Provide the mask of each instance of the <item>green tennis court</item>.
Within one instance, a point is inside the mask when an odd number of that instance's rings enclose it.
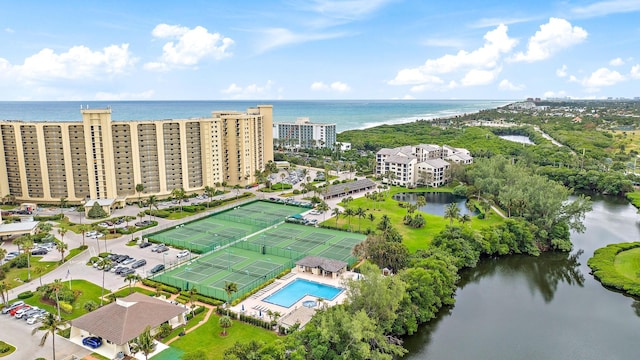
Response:
[[[149,236],[151,239],[193,249],[202,249],[203,256],[184,265],[155,276],[154,280],[183,289],[194,287],[203,295],[226,300],[225,283],[231,282],[237,285],[238,291],[231,296],[232,300],[242,296],[285,271],[294,267],[296,261],[308,255],[321,256],[346,262],[351,266],[356,260],[351,254],[353,247],[366,239],[364,235],[288,223],[284,223],[284,218],[307,210],[293,206],[257,201],[181,225]]]

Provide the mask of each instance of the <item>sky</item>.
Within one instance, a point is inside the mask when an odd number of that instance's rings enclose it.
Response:
[[[0,0],[0,101],[43,100],[203,100],[474,99],[511,99],[565,97],[585,99],[640,96],[640,0],[571,1],[507,1],[363,0],[275,0],[91,1],[28,1]]]

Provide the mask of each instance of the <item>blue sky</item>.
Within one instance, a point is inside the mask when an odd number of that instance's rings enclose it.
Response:
[[[0,100],[94,100],[365,99],[515,99],[534,97],[603,98],[640,96],[640,0],[576,1],[480,1],[378,0],[170,1],[0,1]]]

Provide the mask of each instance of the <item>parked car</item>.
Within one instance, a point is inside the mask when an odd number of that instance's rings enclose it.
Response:
[[[141,259],[131,264],[131,268],[136,269],[143,266],[147,263],[145,259]]]
[[[14,317],[18,317],[18,319],[21,315],[23,313],[29,310],[31,307],[32,306],[26,304],[24,305],[23,305],[18,308],[14,309],[10,311],[10,315]]]
[[[92,237],[98,234],[98,232],[94,230],[93,231],[89,231],[85,233],[85,236],[88,237]]]
[[[164,252],[169,251],[169,248],[167,246],[163,246],[163,247],[158,248],[157,252],[160,253]]]
[[[186,257],[190,255],[190,251],[188,250],[183,250],[179,252],[178,252],[176,256],[177,258],[181,258]]]
[[[157,245],[152,248],[152,252],[161,252],[168,251],[168,247],[164,244],[161,244]]]
[[[135,258],[129,257],[123,261],[122,262],[123,265],[128,265],[133,263],[137,260]]]
[[[147,241],[143,241],[145,242],[141,242],[139,245],[140,248],[145,248],[153,245],[151,244],[153,243],[151,243]]]
[[[31,255],[46,255],[48,252],[46,248],[37,248],[31,251]]]
[[[109,226],[106,222],[102,222],[97,225],[97,226],[105,228]]]
[[[20,318],[24,320],[26,320],[31,317],[37,314],[39,314],[41,309],[35,306],[30,309],[24,312],[19,316],[21,317],[16,316],[16,318]]]
[[[28,325],[32,325],[36,323],[41,322],[44,317],[44,315],[43,314],[39,314],[33,316],[26,320]]]
[[[126,269],[128,268],[123,266],[120,266],[116,267],[116,268],[114,272],[115,274],[119,275]]]
[[[126,267],[128,268],[123,269],[121,273],[119,274],[123,277],[127,276],[127,275],[135,273],[135,269],[130,268]]]
[[[95,337],[93,336],[91,337],[87,337],[82,340],[83,345],[84,345],[93,349],[95,349],[101,346],[102,345],[102,341],[99,337]]]
[[[151,274],[155,274],[163,270],[164,270],[165,266],[163,264],[159,264],[155,266],[150,270],[150,271]]]
[[[6,314],[8,313],[15,308],[19,306],[24,305],[24,301],[20,300],[19,300],[2,309],[2,314]]]

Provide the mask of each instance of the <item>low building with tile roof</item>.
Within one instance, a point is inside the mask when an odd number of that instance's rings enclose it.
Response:
[[[317,275],[325,276],[334,278],[338,278],[341,274],[345,272],[348,264],[346,262],[317,256],[306,256],[296,262],[296,270],[299,272],[308,272]]]
[[[177,305],[170,302],[139,293],[133,293],[127,297],[119,298],[115,301],[85,315],[71,321],[70,341],[82,346],[82,338],[93,336],[101,338],[103,343],[99,348],[92,350],[109,358],[113,358],[119,353],[126,355],[130,354],[129,342],[139,336],[150,325],[152,335],[158,332],[161,325],[168,322],[173,328],[185,324],[185,314],[188,310],[182,305]]]

